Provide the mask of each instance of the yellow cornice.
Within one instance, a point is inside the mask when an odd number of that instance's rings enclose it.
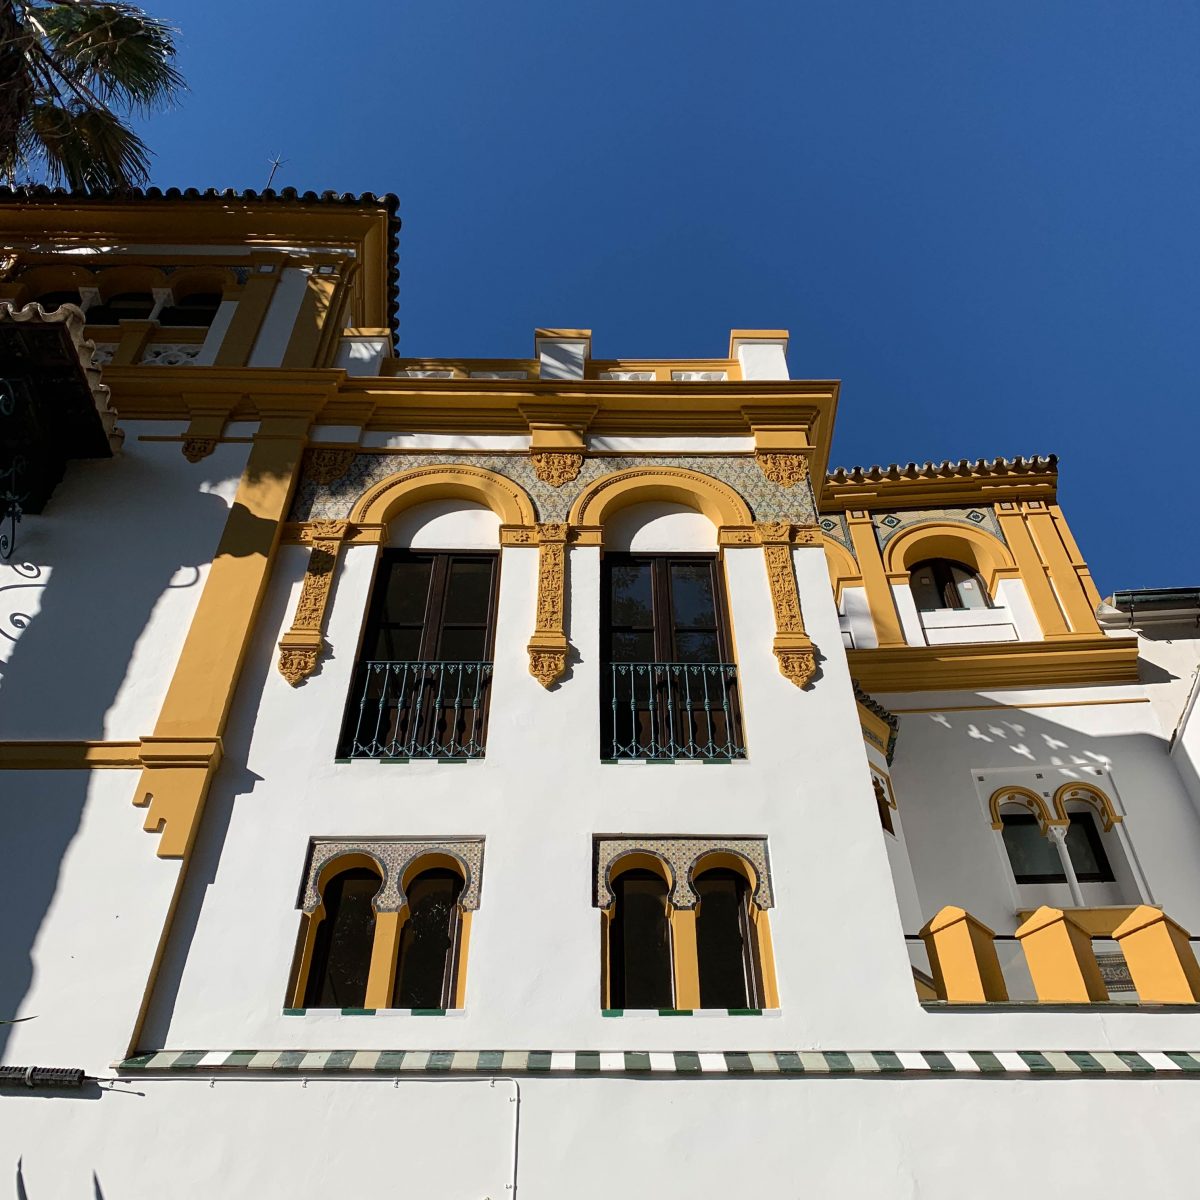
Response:
[[[373,430],[443,433],[526,433],[539,424],[568,422],[594,434],[744,435],[778,429],[813,447],[812,474],[823,473],[828,456],[838,384],[818,381],[732,381],[721,383],[532,380],[349,378],[339,369],[258,369],[239,367],[128,367],[105,367],[104,380],[112,388],[113,404],[125,419],[188,419],[197,398],[208,397],[228,405],[231,420],[255,420],[261,413],[264,398],[288,396],[319,404],[315,419],[328,424],[362,424]]]
[[[1034,642],[984,643],[918,647],[896,646],[847,650],[851,674],[871,693],[1008,689],[1100,683],[1136,683],[1138,679],[1138,650],[1136,638],[1072,637]]]

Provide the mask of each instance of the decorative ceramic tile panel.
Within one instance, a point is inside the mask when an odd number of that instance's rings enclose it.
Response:
[[[637,852],[650,854],[664,861],[669,867],[673,882],[669,893],[671,902],[675,908],[693,909],[699,900],[691,885],[691,871],[700,858],[713,852],[729,852],[745,860],[752,866],[757,880],[753,899],[761,910],[773,907],[773,898],[766,838],[676,837],[651,837],[595,838],[596,868],[593,905],[607,909],[615,900],[608,878],[612,866],[624,855]]]
[[[396,474],[413,469],[454,464],[470,465],[492,471],[522,486],[533,500],[539,522],[566,521],[572,503],[586,488],[604,476],[633,467],[666,466],[687,469],[728,484],[742,496],[757,521],[786,520],[798,524],[815,524],[815,502],[807,479],[787,489],[767,478],[750,455],[654,455],[586,457],[576,479],[556,488],[538,478],[528,455],[432,452],[425,454],[356,454],[342,477],[325,484],[305,475],[297,491],[289,520],[348,519],[353,504],[367,489]]]
[[[916,524],[938,522],[957,524],[981,529],[994,536],[1003,543],[1005,539],[992,507],[972,507],[968,508],[943,508],[873,513],[873,522],[881,547],[885,547],[893,537]]]
[[[322,900],[316,884],[323,869],[338,857],[357,854],[372,858],[383,874],[383,883],[372,905],[376,912],[397,912],[407,902],[400,883],[409,865],[424,855],[440,854],[452,857],[462,867],[465,883],[459,902],[464,910],[476,910],[479,905],[484,838],[450,838],[446,839],[393,839],[361,841],[319,839],[311,842],[299,907],[306,913],[313,913]]]

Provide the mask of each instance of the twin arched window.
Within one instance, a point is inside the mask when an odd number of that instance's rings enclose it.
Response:
[[[378,868],[353,866],[331,875],[321,890],[321,906],[305,919],[309,922],[303,932],[294,1002],[298,1008],[455,1008],[463,922],[460,901],[464,886],[462,875],[444,867],[432,867],[417,874],[406,886],[406,906],[398,913],[376,913],[375,902],[384,884]]]
[[[614,1009],[731,1008],[752,1008],[765,1006],[760,956],[748,881],[740,871],[722,867],[704,870],[691,882],[698,901],[694,910],[672,910],[666,878],[655,870],[635,866],[611,880],[615,901],[608,924],[608,993],[606,1007]],[[694,940],[694,951],[681,943]]]
[[[971,567],[950,559],[936,558],[922,561],[912,568],[910,574],[910,587],[918,611],[981,609],[991,607],[988,594],[978,573]]]

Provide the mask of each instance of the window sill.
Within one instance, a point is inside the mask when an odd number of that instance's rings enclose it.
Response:
[[[373,1016],[386,1016],[390,1015],[420,1017],[435,1016],[440,1017],[465,1015],[465,1009],[426,1008],[393,1008],[379,1009],[357,1008],[283,1008],[282,1015],[286,1017],[304,1017],[310,1015]]]
[[[600,760],[601,765],[717,765],[725,766],[748,762],[747,756],[735,759],[723,758],[691,758],[687,757],[673,758],[604,758]]]
[[[707,1017],[778,1016],[781,1009],[741,1008],[710,1008],[689,1010],[673,1009],[601,1009],[601,1016],[607,1018],[698,1017],[703,1018]]]

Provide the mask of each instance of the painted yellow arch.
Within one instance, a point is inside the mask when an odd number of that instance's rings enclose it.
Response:
[[[1031,790],[1020,786],[1010,786],[997,789],[989,798],[989,809],[993,829],[1002,830],[1001,809],[1006,804],[1024,808],[1037,817],[1040,830],[1044,835],[1049,826],[1063,823],[1053,815],[1044,798]]]
[[[824,549],[830,581],[834,591],[835,603],[840,606],[843,591],[845,587],[864,586],[860,569],[852,554],[842,544],[826,535],[822,535],[822,544]]]
[[[96,286],[96,277],[91,271],[79,266],[62,264],[35,268],[23,274],[17,282],[24,290],[22,296],[23,300],[34,301],[49,293],[92,287]]]
[[[101,299],[106,302],[114,296],[129,293],[148,293],[155,289],[163,289],[169,286],[168,278],[163,271],[150,266],[129,265],[105,269],[99,272],[96,281]]]
[[[630,467],[600,478],[584,489],[571,508],[569,519],[573,526],[601,527],[617,512],[631,505],[655,501],[666,501],[681,504],[707,516],[718,529],[724,526],[750,526],[754,520],[749,507],[739,494],[729,485],[687,469],[663,466]]]
[[[503,525],[532,527],[536,520],[534,507],[527,493],[516,483],[492,471],[465,464],[445,464],[418,468],[396,474],[369,488],[353,506],[349,519],[356,524],[386,524],[402,511],[415,505],[447,498],[458,498],[484,504],[498,515]]]
[[[200,293],[215,293],[222,294],[237,288],[237,279],[230,270],[217,267],[193,267],[176,271],[169,278],[172,294],[176,303],[190,296]]]
[[[750,860],[744,855],[737,851],[725,849],[718,849],[705,852],[690,865],[688,879],[689,885],[694,889],[696,879],[705,872],[712,869],[729,869],[741,875],[747,881],[751,903],[755,904],[754,897],[758,884],[758,874]]]
[[[907,575],[917,563],[933,558],[948,558],[973,566],[982,578],[990,595],[993,591],[1001,570],[1016,571],[1016,563],[1008,549],[996,536],[981,530],[948,522],[928,522],[909,527],[892,539],[884,552],[884,567],[889,576]]]
[[[1095,810],[1101,821],[1104,832],[1109,832],[1115,824],[1122,821],[1122,816],[1116,812],[1110,797],[1094,785],[1084,782],[1069,782],[1058,788],[1053,798],[1053,806],[1059,820],[1064,823],[1069,820],[1066,802],[1077,801],[1087,804]]]

